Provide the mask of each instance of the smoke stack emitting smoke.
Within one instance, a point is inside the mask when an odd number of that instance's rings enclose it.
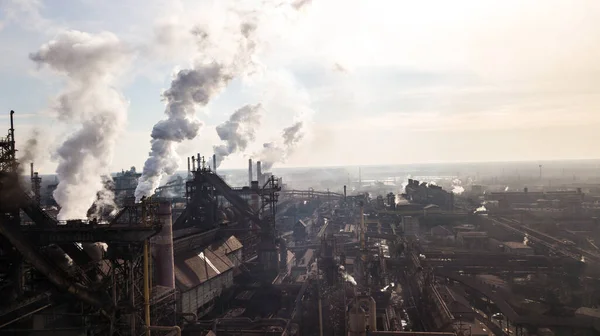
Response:
[[[152,130],[151,151],[150,156],[145,163],[143,171],[135,192],[137,202],[144,196],[151,196],[165,174],[170,175],[174,173],[179,166],[180,157],[175,150],[177,145],[184,140],[192,140],[197,136],[202,125],[201,121],[197,119],[195,108],[199,106],[204,107],[217,95],[223,90],[232,79],[241,74],[249,67],[255,48],[255,43],[252,39],[252,35],[256,28],[255,24],[248,20],[253,18],[243,18],[247,20],[241,23],[239,32],[241,37],[234,55],[228,55],[222,59],[205,60],[197,62],[193,68],[179,71],[171,83],[171,87],[162,94],[167,102],[165,113],[168,119],[159,121]],[[204,30],[197,28],[192,33],[199,39],[198,44],[203,48],[217,48],[216,41],[210,41],[211,36]]]
[[[234,112],[227,121],[216,127],[216,131],[220,138],[225,144],[213,147],[217,162],[216,163],[217,169],[227,156],[239,151],[244,151],[247,147],[249,143],[255,139],[255,130],[260,125],[261,117],[261,103],[254,105],[246,105]]]
[[[41,66],[46,65],[53,70],[67,76],[67,88],[57,98],[54,108],[60,120],[79,124],[79,128],[61,144],[57,151],[58,164],[57,172],[59,183],[53,195],[61,208],[58,218],[62,220],[67,219],[86,218],[86,213],[97,197],[97,193],[103,189],[102,175],[109,175],[109,168],[118,137],[125,127],[128,103],[113,86],[115,77],[130,58],[131,53],[114,34],[107,32],[92,34],[72,30],[61,33],[53,40],[45,44],[36,52],[29,55],[30,59]]]
[[[262,163],[264,172],[270,171],[274,164],[284,162],[293,153],[296,148],[296,145],[303,139],[304,135],[303,128],[305,122],[299,121],[290,126],[283,129],[281,134],[283,142],[283,145],[276,142],[264,143],[263,148],[259,154],[259,157]]]

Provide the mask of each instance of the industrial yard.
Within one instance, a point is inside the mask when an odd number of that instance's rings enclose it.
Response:
[[[59,209],[50,192],[41,191],[42,179],[32,163],[16,160],[13,112],[8,136],[0,141],[1,196],[0,241],[0,335],[261,335],[542,335],[597,335],[600,331],[600,259],[597,198],[598,184],[558,182],[551,189],[539,180],[523,181],[522,191],[507,191],[521,181],[479,181],[458,187],[457,177],[433,183],[412,179],[387,183],[359,179],[334,190],[288,188],[285,177],[262,171],[261,162],[248,161],[247,182],[238,186],[227,184],[217,168],[217,156],[205,157],[199,154],[189,157],[187,171],[157,188],[152,196],[134,199],[139,174],[133,168],[113,175],[112,189],[117,209],[98,212],[98,201],[90,208],[87,219],[57,220]]]
[[[358,0],[0,0],[0,336],[386,336],[600,336],[600,119],[600,2],[596,0],[438,0],[420,1]]]

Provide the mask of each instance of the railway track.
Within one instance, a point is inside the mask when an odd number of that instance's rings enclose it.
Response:
[[[565,241],[528,227],[523,225],[516,220],[508,218],[501,217],[497,218],[489,218],[495,223],[511,231],[527,237],[528,240],[541,245],[549,249],[567,257],[572,258],[581,262],[583,256],[586,261],[590,261],[600,263],[600,254],[584,249],[575,246]]]

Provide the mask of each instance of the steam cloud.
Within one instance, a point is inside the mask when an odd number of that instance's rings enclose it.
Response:
[[[283,129],[282,133],[281,133],[283,144],[275,143],[277,142],[264,143],[262,151],[258,155],[262,164],[262,168],[264,172],[270,171],[274,164],[283,162],[293,153],[296,148],[298,143],[304,138],[304,121],[298,121],[292,125]]]
[[[197,62],[192,69],[181,70],[175,76],[171,83],[171,87],[162,94],[167,103],[165,113],[168,119],[159,121],[152,130],[151,151],[150,156],[145,163],[142,174],[135,192],[137,202],[143,197],[152,195],[165,174],[170,175],[174,173],[179,166],[180,159],[175,147],[184,140],[192,140],[197,136],[203,123],[195,116],[197,106],[206,106],[216,95],[222,91],[233,78],[241,74],[250,66],[256,44],[253,40],[253,34],[256,28],[253,17],[244,17],[239,27],[239,39],[236,39],[237,44],[233,54],[222,55],[223,51],[218,48],[218,41],[211,41],[212,37],[207,30],[197,27],[191,32],[198,40],[198,46],[208,54],[212,53],[213,60],[202,60]]]
[[[465,190],[463,186],[462,187],[462,182],[460,179],[456,178],[457,179],[453,179],[452,184],[452,193],[458,195],[462,194]]]
[[[260,125],[261,117],[260,113],[261,109],[261,104],[254,105],[246,105],[234,112],[227,121],[216,127],[216,131],[220,138],[225,144],[213,147],[217,159],[216,164],[218,168],[226,157],[238,151],[244,151],[250,142],[255,140],[255,130]]]
[[[60,120],[78,124],[79,128],[61,144],[57,151],[58,166],[56,172],[59,179],[59,183],[53,195],[61,209],[57,217],[61,220],[86,217],[87,211],[97,198],[97,193],[104,188],[102,176],[107,175],[117,140],[125,125],[128,104],[119,92],[113,87],[115,77],[132,54],[114,34],[107,32],[92,34],[72,30],[61,33],[53,40],[43,45],[37,52],[30,54],[29,58],[40,66],[45,66],[67,77],[67,87],[57,98],[54,110]]]

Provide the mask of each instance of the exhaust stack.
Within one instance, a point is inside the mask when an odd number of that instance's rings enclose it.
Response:
[[[213,160],[213,170],[215,174],[217,170],[217,168],[216,153],[215,155],[214,153],[212,158]]]
[[[252,185],[253,175],[253,166],[252,159],[249,159],[248,173],[249,181],[248,187]]]
[[[151,239],[152,248],[152,252],[156,261],[155,265],[156,273],[156,285],[171,288],[175,288],[174,263],[173,237],[172,230],[172,219],[171,206],[170,202],[167,201],[159,203],[158,216],[162,226],[161,231]]]
[[[262,181],[262,176],[261,161],[257,161],[257,180],[260,187],[262,187],[263,182]]]

